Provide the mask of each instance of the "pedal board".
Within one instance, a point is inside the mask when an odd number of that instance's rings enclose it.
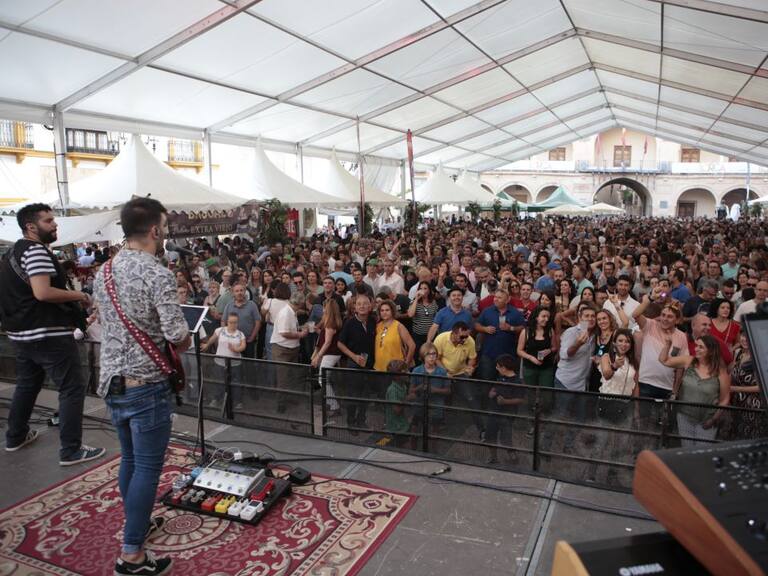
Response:
[[[271,470],[259,464],[246,464],[215,460],[196,475],[180,475],[162,499],[162,503],[169,507],[228,520],[254,525],[258,524],[264,516],[281,498],[286,497],[291,493],[291,481],[274,477]]]

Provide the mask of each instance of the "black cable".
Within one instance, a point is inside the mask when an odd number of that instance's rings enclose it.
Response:
[[[253,441],[217,439],[216,441],[206,440],[206,447],[216,448],[225,445],[241,444],[264,447],[272,452],[299,457],[291,459],[273,459],[272,464],[287,464],[299,462],[321,461],[344,462],[353,463],[417,477],[426,478],[429,482],[448,483],[512,494],[545,499],[576,508],[640,520],[655,521],[653,517],[644,513],[615,507],[596,505],[584,500],[565,497],[547,493],[539,489],[525,486],[505,486],[442,476],[452,470],[450,464],[439,460],[417,459],[398,461],[365,460],[361,459],[278,450],[265,443]],[[172,432],[171,437],[178,443],[193,447],[192,458],[195,463],[194,452],[199,446],[199,438],[191,437],[184,433]],[[419,472],[396,467],[397,465],[416,464],[419,463],[439,464],[443,467],[430,473]],[[84,419],[92,420],[104,425],[85,428],[116,433],[108,419],[90,415],[84,415]],[[333,478],[304,485],[309,486],[345,479]]]
[[[617,516],[649,521],[656,521],[653,517],[644,513],[615,507],[596,505],[584,500],[558,496],[544,492],[539,489],[525,486],[505,486],[465,480],[443,476],[438,481],[435,477],[439,474],[443,474],[451,471],[450,465],[435,460],[418,460],[397,462],[368,460],[333,456],[309,455],[309,457],[279,460],[274,460],[274,464],[316,461],[325,461],[348,462],[424,478],[433,481],[451,483],[501,492],[546,499],[579,509],[594,511]],[[428,473],[418,472],[397,467],[392,464],[425,463],[433,463],[444,464],[449,469]],[[216,444],[241,444],[263,446],[274,452],[289,454],[293,453],[276,450],[265,443],[242,440],[236,440],[230,441],[217,439]]]

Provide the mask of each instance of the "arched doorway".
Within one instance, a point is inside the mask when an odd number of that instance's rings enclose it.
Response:
[[[593,196],[593,202],[604,202],[624,209],[628,215],[637,216],[650,216],[652,204],[650,191],[642,184],[630,178],[617,178],[606,182],[600,186]]]
[[[510,197],[516,200],[527,204],[532,202],[533,197],[530,191],[525,187],[521,185],[517,184],[513,184],[505,187],[502,191]]]
[[[715,217],[716,199],[712,192],[703,188],[691,188],[683,192],[678,199],[676,209],[676,215],[681,218],[706,217]]]
[[[746,197],[747,189],[742,187],[730,191],[723,195],[721,202],[729,208],[736,203],[741,203]],[[749,195],[749,200],[754,200],[759,198],[758,194],[753,191],[755,190],[750,190]]]
[[[542,188],[539,192],[536,197],[536,203],[540,203],[549,198],[559,186],[555,185],[550,185]]]

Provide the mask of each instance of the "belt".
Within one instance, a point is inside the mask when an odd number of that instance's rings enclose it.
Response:
[[[125,377],[125,384],[126,388],[133,388],[142,386],[148,383],[146,380],[136,379],[128,377]]]

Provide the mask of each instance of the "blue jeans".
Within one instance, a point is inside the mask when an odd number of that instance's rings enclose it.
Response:
[[[16,364],[17,378],[9,415],[6,436],[8,445],[18,444],[24,440],[29,430],[29,421],[37,398],[47,373],[59,391],[59,407],[60,459],[66,459],[79,450],[82,443],[82,423],[86,383],[81,379],[79,350],[73,336],[62,336],[46,338],[33,342],[13,342],[16,353]]]
[[[112,421],[117,429],[122,455],[119,473],[119,487],[123,502],[125,521],[123,552],[131,554],[141,551],[155,501],[157,487],[170,437],[172,404],[168,381],[164,380],[125,390],[126,394],[119,396],[108,395],[105,400],[110,409]]]

